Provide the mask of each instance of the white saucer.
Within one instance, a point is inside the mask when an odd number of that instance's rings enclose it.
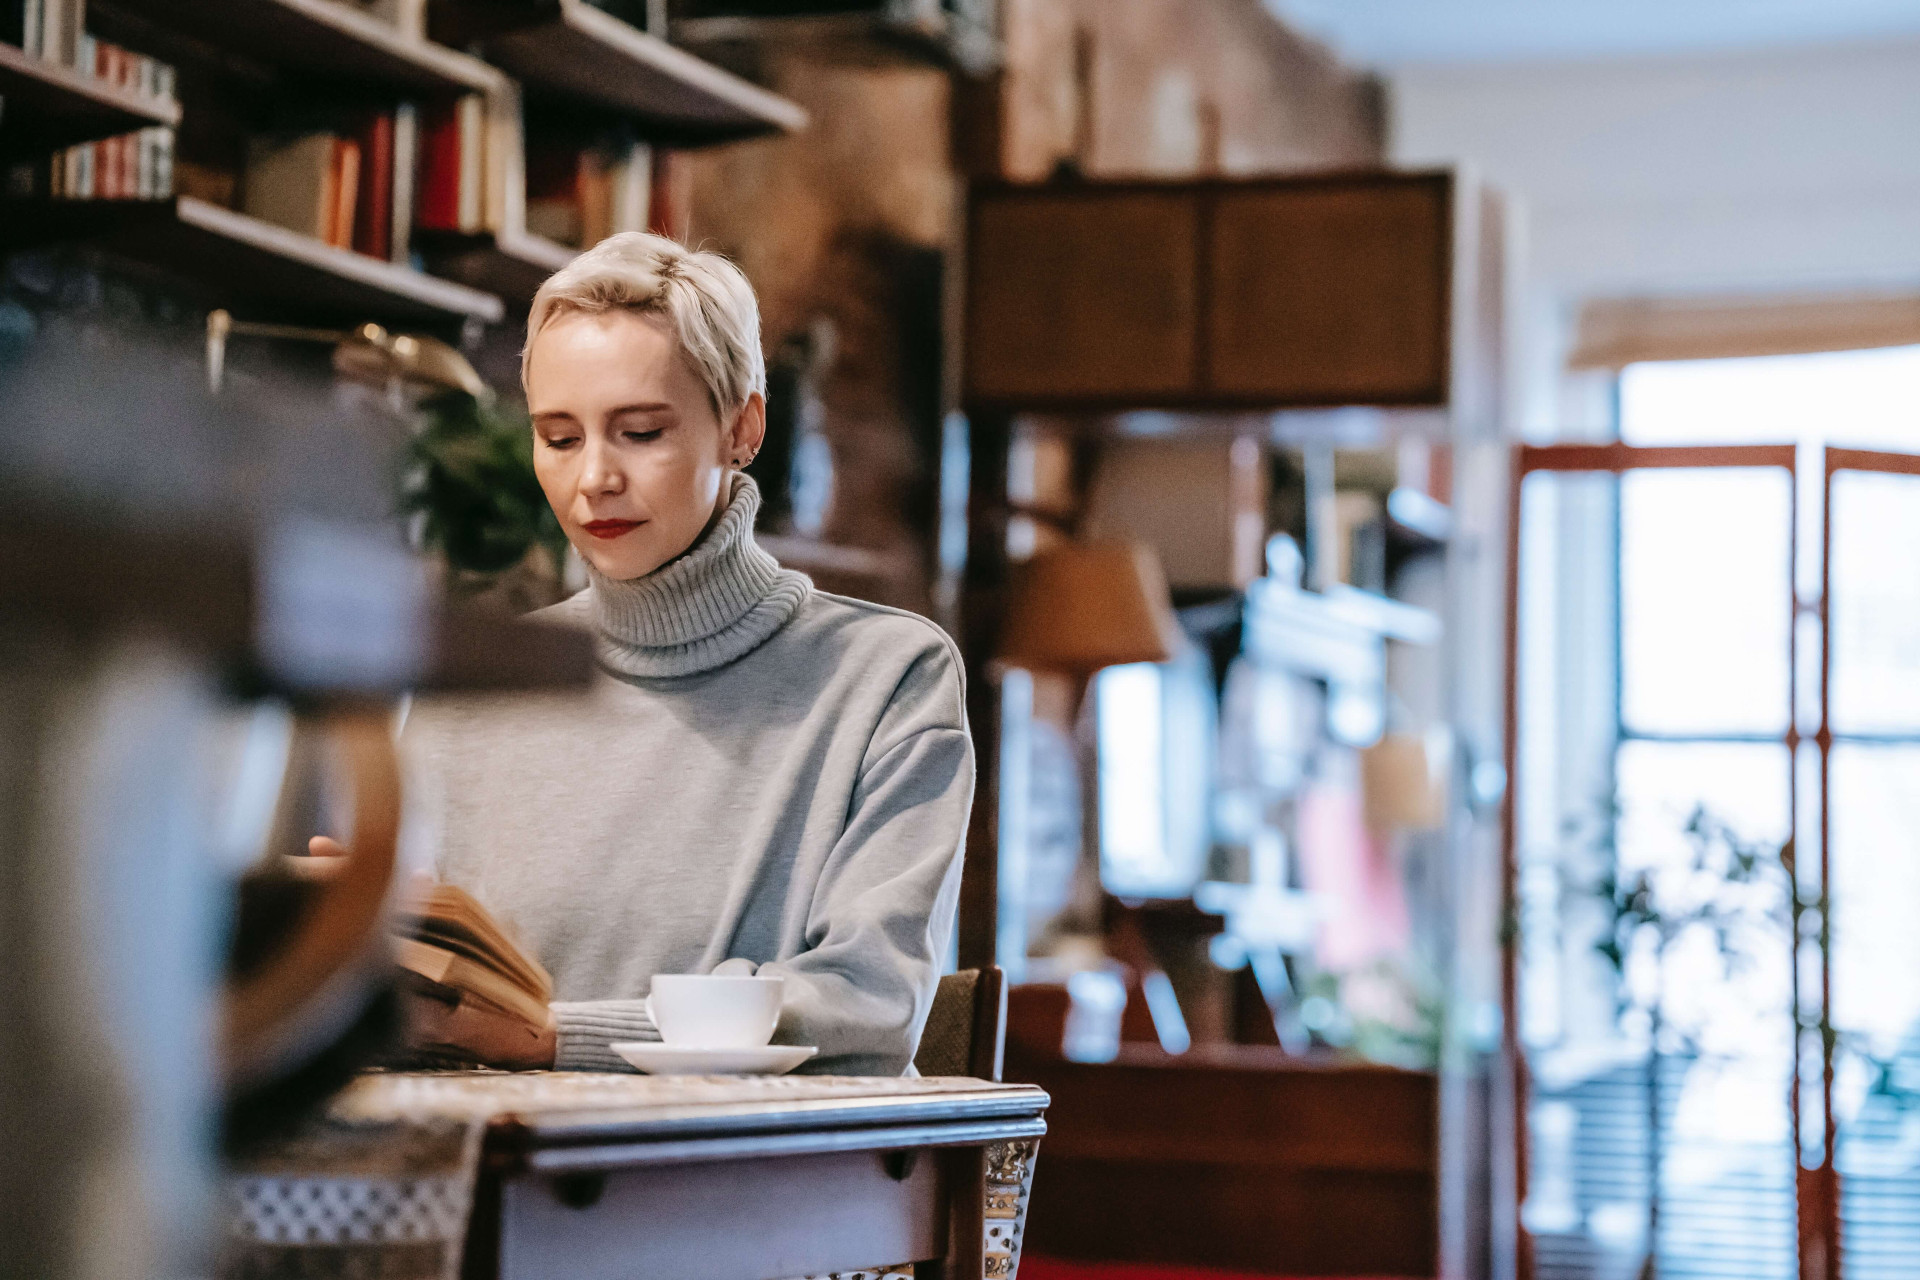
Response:
[[[817,1047],[774,1045],[740,1048],[707,1048],[651,1042],[619,1042],[611,1045],[612,1050],[641,1071],[657,1075],[777,1075],[786,1073],[815,1055]]]

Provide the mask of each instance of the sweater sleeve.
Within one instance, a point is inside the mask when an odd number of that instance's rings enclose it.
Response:
[[[760,973],[784,975],[787,983],[777,1041],[820,1048],[805,1070],[827,1074],[897,1076],[908,1072],[944,961],[957,907],[962,849],[974,782],[971,738],[963,728],[927,728],[896,744],[866,770],[848,821],[815,893],[810,934],[819,941],[793,958],[761,966]]]
[[[634,1071],[633,1067],[611,1049],[612,1043],[661,1040],[642,999],[611,1000],[556,1002],[551,1006],[557,1025],[555,1069],[573,1071]]]

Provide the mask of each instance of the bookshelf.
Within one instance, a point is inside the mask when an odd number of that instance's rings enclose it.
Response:
[[[0,158],[14,159],[153,126],[175,126],[180,120],[179,103],[118,87],[30,56],[16,46],[0,43],[0,132]]]
[[[547,277],[571,261],[580,250],[525,231],[505,230],[468,236],[441,233],[416,233],[415,243],[438,275],[517,302],[528,302]]]
[[[154,99],[0,43],[0,157],[16,164],[159,124],[177,130],[172,197],[158,200],[117,198],[147,191],[69,168],[15,182],[0,215],[0,253],[55,242],[86,242],[177,281],[197,300],[291,320],[447,325],[498,321],[579,251],[527,229],[522,101],[585,138],[617,136],[671,148],[703,146],[798,128],[807,122],[801,107],[578,0],[403,0],[381,16],[349,0],[88,0],[89,28],[104,41],[177,67],[180,101]],[[363,234],[381,218],[342,196],[355,223],[346,239],[260,206],[247,195],[253,140],[289,128],[338,136],[367,151],[367,115],[393,114],[397,106],[419,122],[393,172],[388,208],[406,213],[412,249]],[[479,131],[459,137],[481,155],[472,166],[458,158],[461,213],[424,216],[425,170],[404,163],[410,153],[425,159],[429,126],[471,95],[485,104]],[[467,53],[428,37],[429,3],[436,37],[456,33]],[[481,191],[478,220],[470,211],[471,182]],[[82,165],[124,164],[93,154]],[[368,162],[356,189],[371,190]],[[328,190],[352,191],[344,177]]]
[[[370,320],[444,323],[474,319],[492,323],[504,318],[504,304],[497,296],[380,259],[342,249],[189,195],[158,201],[79,200],[37,202],[8,208],[3,242],[10,248],[54,240],[84,239],[139,261],[191,278],[222,300],[244,300],[274,313],[333,318],[350,323]]]
[[[674,40],[699,50],[719,50],[735,46],[757,47],[805,45],[845,49],[853,53],[890,55],[908,63],[931,64],[977,78],[999,69],[1005,57],[985,6],[974,2],[950,7],[926,0],[909,3],[850,3],[829,12],[791,12],[781,4],[756,4],[749,0],[694,0],[671,25]]]
[[[803,128],[808,120],[803,107],[674,46],[580,0],[559,0],[552,8],[542,6],[543,20],[486,36],[479,43],[484,57],[521,80],[529,94],[553,95],[587,111],[625,118],[639,125],[650,141],[674,147],[703,146]]]
[[[439,94],[490,91],[499,81],[499,73],[478,59],[400,30],[387,22],[335,0],[112,0],[113,7],[221,50],[299,74],[325,77],[330,87],[379,88],[404,92]]]

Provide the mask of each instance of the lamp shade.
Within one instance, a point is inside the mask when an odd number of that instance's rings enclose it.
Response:
[[[998,655],[1004,664],[1035,670],[1087,674],[1109,665],[1170,661],[1179,643],[1179,627],[1172,613],[1168,588],[1156,554],[1145,544],[1110,540],[1059,543],[1036,554],[1025,566],[1014,591]]]

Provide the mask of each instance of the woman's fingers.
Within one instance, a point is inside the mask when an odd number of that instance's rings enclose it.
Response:
[[[536,1028],[479,1000],[465,999],[451,1003],[402,988],[407,1041],[418,1048],[463,1056],[484,1064],[520,1069],[551,1066],[555,1049],[552,1027]]]
[[[315,836],[308,841],[308,850],[311,855],[317,857],[344,857],[350,854],[350,849],[330,838],[323,836]]]

